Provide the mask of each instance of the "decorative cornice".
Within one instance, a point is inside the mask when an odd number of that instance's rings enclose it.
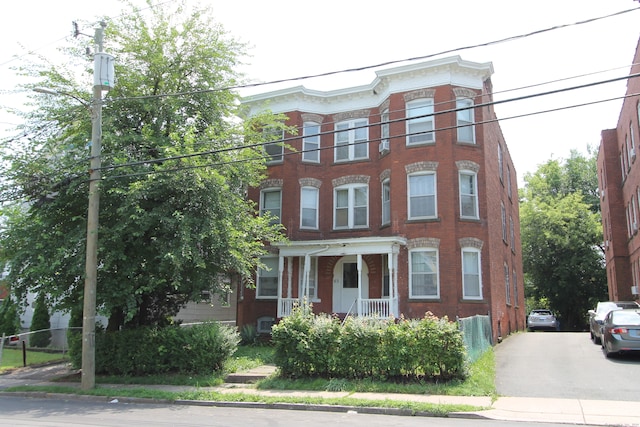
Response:
[[[383,111],[388,109],[390,105],[390,101],[391,100],[387,99],[379,106],[379,110],[382,114]]]
[[[380,182],[382,182],[385,180],[390,178],[391,171],[389,170],[391,169],[385,169],[380,175],[379,180],[380,178]]]

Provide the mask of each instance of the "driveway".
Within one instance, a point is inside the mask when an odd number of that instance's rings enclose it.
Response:
[[[599,400],[640,401],[640,356],[628,356],[606,359],[600,346],[592,343],[588,332],[525,332],[511,335],[495,347],[496,369],[496,385],[498,394],[502,396],[523,397],[540,397]]]

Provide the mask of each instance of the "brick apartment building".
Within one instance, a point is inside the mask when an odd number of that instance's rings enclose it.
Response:
[[[640,217],[640,161],[637,157],[640,153],[640,95],[640,77],[630,77],[627,82],[627,90],[616,128],[602,131],[597,161],[598,179],[600,192],[606,267],[609,295],[610,300],[627,300],[638,299],[640,276],[640,236],[638,232]],[[630,73],[631,75],[640,73],[640,41],[639,39]]]
[[[269,156],[268,177],[259,188],[249,190],[249,197],[258,202],[262,213],[268,211],[277,216],[285,227],[289,243],[270,246],[270,256],[262,260],[270,269],[258,269],[255,289],[241,289],[238,300],[237,325],[253,324],[266,333],[274,321],[287,315],[300,300],[311,301],[315,312],[369,316],[420,318],[427,312],[451,318],[491,314],[494,338],[526,328],[516,172],[491,103],[493,64],[468,62],[457,56],[380,70],[370,84],[331,91],[316,91],[300,86],[251,96],[242,100],[250,116],[266,110],[287,115],[287,125],[298,128],[298,135],[277,135],[294,149],[274,143],[265,146]]]

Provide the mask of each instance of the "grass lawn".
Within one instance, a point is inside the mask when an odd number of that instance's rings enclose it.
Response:
[[[0,372],[10,369],[21,367],[23,367],[23,354],[21,348],[13,348],[5,346],[2,351],[2,362],[0,366]],[[27,365],[34,365],[56,361],[65,360],[65,357],[60,353],[50,353],[37,351],[27,350],[26,357]]]
[[[6,391],[42,391],[53,393],[85,394],[111,397],[115,396],[173,400],[235,401],[240,402],[283,403],[340,405],[359,407],[368,406],[405,409],[411,412],[424,412],[436,415],[444,415],[451,412],[466,411],[475,411],[483,409],[466,405],[452,405],[394,401],[382,398],[378,401],[358,399],[351,397],[332,398],[320,397],[292,397],[255,395],[246,393],[223,393],[201,388],[219,385],[223,382],[226,373],[241,371],[273,361],[273,348],[266,346],[252,346],[250,347],[239,347],[233,358],[226,365],[225,372],[194,376],[180,375],[160,375],[152,377],[132,377],[128,378],[97,376],[96,381],[98,385],[94,390],[83,391],[74,386],[67,386],[61,382],[59,386],[26,386],[14,387]],[[493,350],[490,349],[476,362],[469,367],[469,376],[463,381],[455,381],[444,383],[416,382],[400,383],[369,380],[319,379],[292,380],[275,376],[259,382],[255,388],[274,390],[303,390],[421,394],[496,397],[495,382],[495,362]],[[191,385],[194,390],[179,392],[172,392],[143,387],[147,384]],[[140,387],[104,387],[99,384],[138,384]],[[79,378],[71,378],[66,381],[79,381]]]

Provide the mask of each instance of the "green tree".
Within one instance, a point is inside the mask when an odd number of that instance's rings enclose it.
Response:
[[[584,326],[586,312],[597,301],[606,298],[607,286],[602,247],[602,232],[598,201],[593,199],[597,191],[597,179],[595,173],[595,156],[585,157],[573,151],[569,160],[563,163],[557,160],[551,160],[540,166],[536,172],[525,177],[526,186],[521,190],[520,216],[526,291],[529,298],[557,312],[565,329],[580,329]]]
[[[256,206],[245,199],[245,189],[262,181],[265,169],[262,128],[269,126],[285,127],[280,117],[266,114],[240,124],[236,91],[229,89],[241,83],[241,77],[235,70],[245,49],[212,20],[210,9],[186,9],[182,2],[172,2],[147,8],[143,13],[134,9],[106,22],[105,50],[116,57],[117,84],[103,101],[103,178],[100,184],[99,262],[97,300],[100,311],[109,317],[108,329],[166,324],[184,303],[206,289],[215,289],[219,272],[237,271],[250,286],[252,273],[265,251],[262,241],[282,240],[281,226],[256,214]],[[86,170],[91,123],[89,113],[77,102],[88,103],[86,89],[93,85],[92,66],[87,60],[81,39],[64,51],[69,57],[68,68],[56,68],[45,63],[24,65],[18,72],[33,79],[24,88],[49,87],[70,96],[31,95],[36,108],[24,114],[23,137],[5,144],[2,151],[8,165],[2,197],[28,201],[28,209],[12,206],[0,238],[16,296],[23,297],[29,291],[47,294],[56,309],[70,310],[82,299],[88,186]]]
[[[0,303],[0,337],[3,333],[7,336],[18,334],[21,328],[18,306],[9,296]]]
[[[34,332],[30,337],[29,344],[33,347],[47,347],[51,341],[50,320],[50,315],[45,294],[41,292],[35,300],[34,309],[30,331]]]

